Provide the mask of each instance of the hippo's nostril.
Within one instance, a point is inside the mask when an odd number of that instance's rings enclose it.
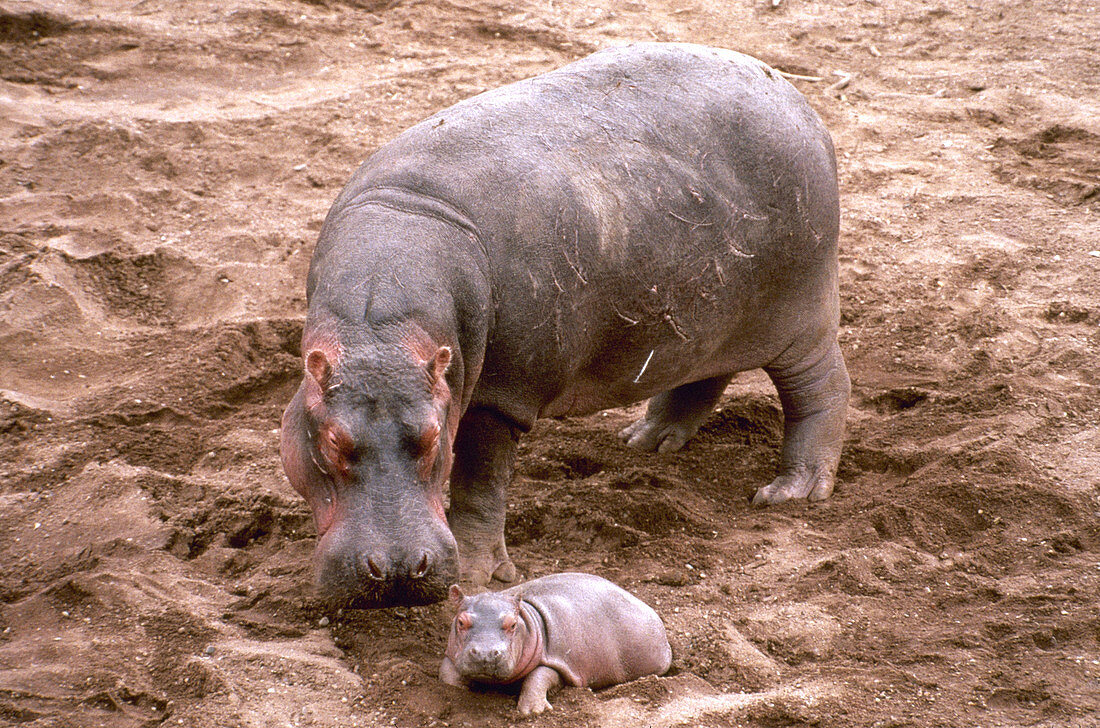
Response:
[[[379,581],[384,581],[386,578],[386,572],[383,566],[379,566],[379,560],[374,556],[369,556],[366,561],[368,574],[370,578]]]
[[[429,555],[425,552],[418,563],[416,568],[411,575],[412,578],[417,579],[423,578],[428,572],[430,568],[430,564]]]

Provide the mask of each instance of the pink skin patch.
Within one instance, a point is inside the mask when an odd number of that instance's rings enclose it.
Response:
[[[450,443],[454,441],[459,419],[457,411],[449,406],[451,402],[451,392],[444,376],[450,364],[452,352],[450,346],[440,345],[420,326],[411,322],[401,339],[401,344],[409,353],[415,362],[425,373],[438,419],[427,426],[422,433],[420,455],[418,462],[418,476],[429,488],[429,504],[440,521],[447,522],[442,502],[442,487],[450,472],[453,462],[453,453],[449,446],[446,450],[441,467],[436,468],[441,442],[441,429],[439,423],[446,415],[446,424]]]
[[[341,515],[339,502],[335,495],[334,483],[311,453],[306,433],[307,432],[301,391],[288,407],[283,416],[280,443],[280,453],[285,473],[292,486],[312,506],[319,535],[323,535]]]
[[[334,422],[330,421],[321,425],[317,434],[317,444],[327,466],[326,470],[330,476],[340,481],[347,482],[350,478],[350,461],[354,451],[354,444],[345,430]]]

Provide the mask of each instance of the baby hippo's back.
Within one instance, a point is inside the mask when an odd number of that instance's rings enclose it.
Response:
[[[626,591],[602,577],[577,573],[562,573],[536,579],[506,591],[520,591],[523,601],[539,612],[545,627],[545,642],[543,663],[557,670],[568,684],[598,688],[629,681],[650,674],[663,674],[671,665],[671,651],[663,622],[653,609]]]

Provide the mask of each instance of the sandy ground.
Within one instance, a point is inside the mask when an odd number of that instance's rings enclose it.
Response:
[[[1095,2],[812,0],[616,0],[598,8],[571,1],[199,0],[0,0],[0,723],[27,726],[511,726],[515,697],[462,691],[436,681],[450,609],[442,606],[327,614],[311,595],[309,564],[315,533],[308,508],[286,484],[277,456],[278,417],[298,382],[305,271],[322,217],[351,171],[376,146],[426,115],[481,90],[556,67],[596,49],[636,40],[685,40],[734,48],[816,81],[794,80],[834,133],[842,175],[842,343],[855,387],[836,495],[825,504],[752,509],[746,500],[774,469],[782,418],[763,374],[739,376],[698,438],[678,455],[627,452],[613,435],[642,408],[543,423],[525,440],[506,527],[514,558],[527,577],[568,569],[597,572],[638,593],[666,619],[675,655],[672,673],[600,692],[568,688],[535,726],[1100,726],[1100,53],[1100,7]]]

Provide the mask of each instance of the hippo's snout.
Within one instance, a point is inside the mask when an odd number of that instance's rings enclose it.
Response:
[[[484,665],[489,664],[495,665],[501,660],[504,654],[504,647],[489,647],[483,648],[473,644],[468,651],[469,658],[472,663]]]
[[[509,659],[509,652],[505,644],[499,642],[492,645],[469,644],[457,657],[456,662],[460,671],[467,679],[491,682],[498,682],[503,681],[510,677],[514,667]]]
[[[436,556],[425,548],[408,553],[403,549],[396,549],[391,553],[376,551],[369,554],[360,554],[358,565],[362,578],[383,583],[394,579],[403,580],[414,580],[426,578],[432,573],[437,560]]]
[[[319,541],[315,555],[316,581],[320,596],[334,606],[356,608],[376,608],[430,604],[447,598],[447,587],[458,580],[457,547],[449,531],[434,529],[415,538],[393,539],[384,545],[378,540],[365,535],[362,530],[346,524],[336,524]]]

